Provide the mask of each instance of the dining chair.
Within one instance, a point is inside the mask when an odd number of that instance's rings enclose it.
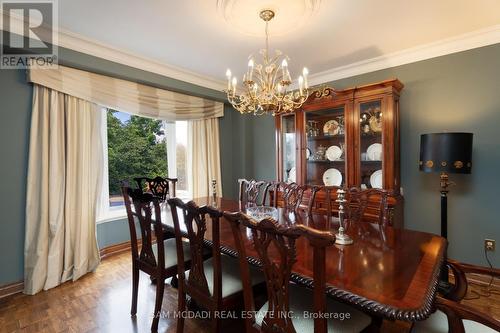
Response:
[[[447,259],[447,265],[454,277],[452,287],[450,290],[437,297],[436,304],[437,311],[424,321],[414,323],[411,331],[416,333],[425,332],[455,332],[459,333],[468,332],[479,332],[484,333],[500,331],[500,321],[476,309],[461,303],[467,294],[469,287],[469,282],[466,274],[470,273],[491,278],[491,282],[494,278],[500,278],[500,269],[496,269],[461,263],[455,260]]]
[[[237,260],[220,252],[220,236],[219,232],[222,213],[216,209],[209,206],[198,207],[194,201],[185,203],[177,197],[167,200],[171,210],[178,247],[182,243],[182,237],[186,237],[189,241],[191,257],[192,258],[190,271],[185,273],[183,266],[183,251],[178,251],[179,272],[178,293],[178,311],[183,312],[186,308],[186,294],[197,304],[211,312],[211,323],[213,332],[219,332],[221,324],[220,317],[215,313],[217,312],[235,309],[242,304],[243,296],[243,290],[239,268]],[[251,276],[251,285],[257,285],[262,283],[264,279],[263,275],[256,269],[252,269]],[[212,258],[204,260],[203,252],[206,245],[212,246]],[[182,332],[184,327],[184,316],[180,315],[177,322],[177,332]],[[205,237],[208,228],[212,238],[211,243],[206,242]],[[179,218],[178,210],[182,212],[182,218]],[[207,223],[207,215],[210,219],[210,223]],[[182,231],[181,222],[185,232]]]
[[[271,219],[264,219],[259,222],[240,212],[232,213],[224,211],[224,217],[230,221],[235,243],[237,249],[243,283],[245,311],[248,315],[245,319],[246,332],[284,332],[288,333],[303,332],[323,333],[328,332],[360,332],[371,327],[371,317],[343,303],[335,301],[326,296],[326,247],[334,245],[335,236],[330,232],[313,229],[301,224],[285,225]],[[251,289],[247,252],[242,235],[247,227],[252,233],[253,246],[262,265],[266,282],[268,301],[260,308],[256,310],[253,293]],[[293,266],[296,261],[296,240],[304,236],[313,250],[313,290],[290,283]],[[326,320],[327,315],[334,314],[350,314],[350,320]],[[305,312],[314,313],[313,317],[304,314]]]
[[[387,190],[371,188],[372,189],[361,189],[357,187],[348,188],[347,195],[347,217],[350,221],[357,222],[361,222],[369,215],[371,215],[373,220],[378,224],[384,226],[389,225],[390,211],[388,204],[389,193]]]
[[[188,269],[191,256],[189,250],[187,242],[182,243],[178,248],[174,238],[165,240],[161,219],[161,212],[159,199],[150,193],[144,193],[139,189],[132,189],[123,185],[122,192],[125,203],[127,214],[130,233],[132,260],[132,298],[131,315],[135,316],[137,312],[137,304],[139,280],[139,271],[142,271],[150,276],[152,280],[156,281],[156,296],[153,320],[151,328],[151,332],[156,332],[158,327],[166,279],[177,276],[178,270],[178,263],[177,248],[182,254],[183,261],[182,267]],[[140,242],[137,237],[136,226],[138,226],[140,231],[141,237]],[[138,246],[140,244],[140,252]]]
[[[296,212],[300,209],[307,209],[309,205],[303,202],[304,193],[308,187],[305,185],[299,185],[296,183],[274,182],[269,186],[268,190],[272,195],[272,200],[271,204],[275,207],[282,207],[286,211],[292,212]]]
[[[242,179],[238,179],[239,187],[239,201],[247,205],[265,205],[267,197],[268,189],[271,185],[269,182],[252,180]]]
[[[500,321],[469,306],[454,301],[448,300],[438,295],[435,303],[436,311],[426,320],[414,323],[411,332],[414,333],[446,333],[450,332],[457,333],[491,333],[500,332]]]
[[[326,217],[329,222],[332,217],[337,215],[333,213],[338,211],[339,206],[336,202],[337,195],[337,191],[343,187],[337,186],[313,186],[311,190],[310,206],[309,211],[311,213],[316,213],[328,216]]]
[[[133,178],[137,184],[139,188],[151,193],[159,198],[160,202],[164,202],[170,197],[176,197],[176,184],[178,180],[177,178],[165,178],[158,176],[154,178],[142,177]]]

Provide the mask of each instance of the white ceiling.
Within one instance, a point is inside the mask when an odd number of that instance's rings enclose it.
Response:
[[[305,65],[312,74],[387,55],[407,49],[499,25],[500,21],[500,0],[325,0],[320,1],[308,0],[147,0],[59,0],[59,24],[62,30],[66,30],[114,48],[213,78],[223,80],[227,67],[240,77],[246,68],[246,60],[249,54],[256,52],[264,46],[264,26],[258,17],[258,7],[270,7],[276,10],[280,36],[270,37],[270,49],[280,49],[291,58],[292,75]],[[311,4],[315,6],[319,4],[319,10],[308,8]],[[238,27],[234,27],[234,22],[246,22]],[[245,34],[242,30],[246,26],[250,28]],[[273,35],[273,22],[269,29]],[[252,35],[260,30],[260,36]]]

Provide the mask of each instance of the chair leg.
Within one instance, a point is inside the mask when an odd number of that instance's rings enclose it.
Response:
[[[171,283],[170,283],[172,287],[177,289],[178,287],[178,279],[177,275],[174,275],[171,280]]]
[[[153,322],[151,327],[151,331],[153,332],[157,332],[158,328],[159,320],[161,315],[161,311],[164,292],[164,286],[165,286],[164,282],[162,283],[157,283],[156,286],[156,297],[154,315]]]
[[[181,287],[179,285],[178,294],[178,310],[177,329],[176,333],[182,333],[184,328],[184,311],[186,311],[186,295],[183,291]]]
[[[131,315],[134,316],[136,315],[137,311],[138,288],[139,282],[139,269],[133,267],[132,282],[132,298]]]
[[[220,319],[215,316],[215,312],[212,313],[211,323],[212,329],[212,333],[219,333],[220,329]]]
[[[371,324],[362,331],[362,333],[376,333],[381,332],[382,325],[383,323],[383,319],[379,317],[372,317],[372,319]]]

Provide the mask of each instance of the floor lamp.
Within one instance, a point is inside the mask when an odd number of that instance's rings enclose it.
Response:
[[[447,239],[447,203],[448,187],[453,184],[449,180],[448,174],[453,173],[470,174],[472,165],[472,151],[473,133],[434,133],[421,135],[419,170],[425,172],[440,172],[441,214],[441,236]],[[448,286],[448,268],[445,264],[441,272],[441,281],[444,287]]]

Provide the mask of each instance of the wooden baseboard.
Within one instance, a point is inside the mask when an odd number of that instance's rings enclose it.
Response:
[[[24,289],[24,283],[25,282],[21,281],[20,282],[16,282],[2,286],[0,286],[0,299],[1,299],[8,296],[22,292]]]
[[[490,284],[491,278],[491,276],[482,275],[478,274],[471,273],[467,274],[466,273],[468,283],[473,283],[486,287]],[[498,278],[493,279],[493,280],[491,284],[491,288],[500,289],[500,279]]]
[[[127,242],[124,242],[108,246],[101,249],[100,250],[100,255],[101,259],[104,259],[114,255],[130,251],[131,247],[131,242],[129,241],[125,241]]]
[[[130,251],[131,245],[130,240],[122,243],[111,245],[100,249],[100,255],[101,259],[105,259],[113,255],[114,255]],[[24,289],[24,281],[16,282],[2,286],[0,286],[0,299],[1,299],[14,294],[21,293]],[[138,242],[140,245],[140,240]]]

